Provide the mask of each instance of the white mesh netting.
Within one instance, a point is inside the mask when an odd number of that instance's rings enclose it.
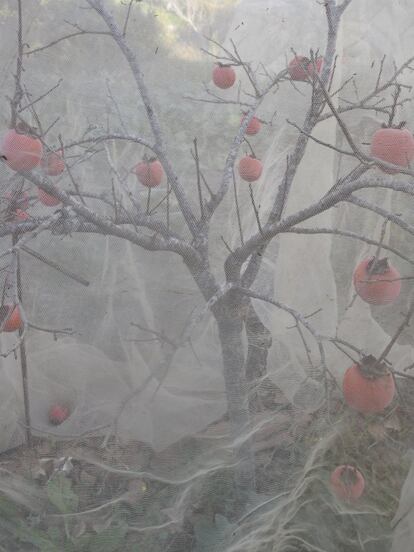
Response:
[[[0,113],[3,133],[20,122],[32,125],[46,148],[63,149],[67,169],[59,176],[47,179],[40,165],[29,173],[12,171],[5,160],[0,167],[1,197],[1,262],[2,305],[14,303],[19,291],[28,322],[21,349],[18,332],[1,333],[0,412],[0,546],[2,550],[186,552],[388,551],[407,552],[414,548],[411,484],[412,408],[410,369],[414,361],[414,345],[407,315],[411,304],[413,214],[410,167],[403,174],[387,173],[358,153],[369,157],[371,138],[397,104],[393,122],[414,130],[411,99],[414,6],[407,0],[353,0],[339,19],[339,1],[316,2],[310,0],[136,1],[3,0],[0,4],[1,90]],[[292,177],[280,218],[285,221],[322,200],[340,178],[365,165],[358,178],[381,184],[352,192],[358,204],[343,200],[320,213],[281,229],[259,253],[260,270],[251,282],[236,283],[278,303],[252,297],[249,302],[227,291],[232,268],[226,260],[256,236],[259,241],[285,181]],[[344,372],[363,355],[379,356],[396,336],[384,357],[393,370],[398,389],[392,404],[377,414],[358,414],[346,406],[341,389]],[[392,305],[372,306],[355,295],[352,277],[356,264],[379,253],[378,247],[402,275],[402,291]],[[131,169],[151,151],[156,150],[166,172],[172,166],[202,231],[191,235],[172,173],[149,193]],[[259,94],[296,54],[327,56],[335,67],[332,82],[316,79],[292,83],[286,75],[262,98]],[[332,490],[330,475],[337,465],[354,465],[365,477],[365,490],[360,501],[341,500]],[[247,64],[236,66],[237,83],[226,91],[215,87],[210,77],[217,55],[225,62],[230,52]],[[250,186],[239,177],[236,164],[253,150],[263,164],[262,176]],[[255,103],[263,127],[236,148],[242,113]],[[26,222],[10,219],[10,192],[24,189],[30,198]],[[39,202],[37,187],[51,184],[70,194],[50,208]],[[208,210],[224,179],[228,188],[207,226]],[[19,75],[19,5],[22,9],[23,73]],[[309,111],[319,100],[321,122],[309,126]],[[51,423],[50,409],[54,404],[68,413],[57,423]],[[27,356],[28,388],[22,387],[22,357]],[[322,86],[340,117],[339,123],[321,95]],[[180,238],[196,257],[173,250]],[[352,136],[358,154],[340,154],[351,149],[346,134]],[[337,9],[329,34],[326,12]],[[328,47],[338,26],[335,52]],[[108,228],[122,220],[121,234]],[[229,153],[235,155],[233,182]],[[242,261],[242,270],[249,266],[250,254]],[[121,30],[107,25],[112,16]],[[18,259],[10,248],[17,240]],[[163,129],[158,133],[154,110]],[[313,139],[300,131],[309,127]]]

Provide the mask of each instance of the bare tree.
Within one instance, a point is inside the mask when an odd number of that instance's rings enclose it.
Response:
[[[245,137],[247,127],[266,96],[271,92],[290,85],[288,70],[281,66],[279,73],[258,78],[252,67],[240,57],[235,43],[230,50],[221,46],[218,58],[223,62],[241,67],[250,83],[249,102],[224,99],[212,93],[201,101],[217,103],[233,103],[244,108],[246,115],[230,147],[220,181],[216,186],[208,186],[206,199],[203,177],[198,164],[197,142],[194,154],[197,165],[197,181],[200,213],[194,210],[188,196],[186,184],[176,170],[170,156],[161,121],[144,77],[138,57],[129,45],[127,36],[128,24],[134,2],[129,2],[125,21],[118,23],[103,0],[86,0],[104,27],[93,31],[79,28],[59,41],[90,32],[111,37],[124,57],[134,80],[136,98],[142,102],[152,133],[151,139],[127,132],[105,132],[61,145],[65,153],[81,146],[88,146],[87,154],[110,141],[127,141],[145,146],[161,163],[168,180],[168,191],[163,203],[176,202],[192,239],[171,230],[168,215],[166,220],[134,203],[132,207],[124,204],[114,189],[113,198],[84,193],[80,184],[75,191],[65,191],[35,170],[16,174],[16,178],[25,179],[61,202],[64,206],[52,216],[24,222],[3,222],[0,227],[0,234],[17,236],[11,247],[0,255],[11,259],[13,303],[19,304],[18,287],[18,254],[39,232],[50,231],[64,234],[83,232],[118,237],[149,251],[168,251],[181,257],[205,301],[205,309],[191,320],[181,342],[171,344],[173,351],[189,339],[192,329],[207,311],[211,311],[217,324],[222,354],[228,413],[234,439],[243,435],[249,426],[252,384],[266,374],[266,355],[271,343],[271,328],[266,328],[259,319],[251,302],[252,298],[268,302],[290,314],[299,328],[310,333],[317,343],[320,356],[317,377],[325,381],[327,389],[334,384],[325,360],[325,345],[328,341],[340,343],[340,337],[318,335],[304,313],[298,312],[274,298],[258,294],[253,289],[266,249],[272,240],[283,233],[314,234],[334,234],[368,243],[388,250],[411,262],[404,254],[377,241],[350,231],[342,231],[336,228],[304,227],[300,225],[344,202],[355,204],[400,227],[413,236],[414,228],[400,217],[357,196],[355,192],[370,188],[382,188],[414,196],[413,171],[369,156],[361,150],[345,123],[343,115],[354,110],[369,110],[389,115],[391,123],[396,109],[404,102],[396,95],[389,105],[377,103],[380,96],[395,90],[402,72],[411,69],[412,58],[397,69],[389,80],[383,81],[380,71],[375,87],[366,97],[336,108],[333,100],[340,91],[332,91],[332,75],[335,70],[337,38],[342,16],[352,0],[325,0],[320,8],[325,11],[328,29],[322,70],[320,74],[308,66],[308,84],[312,92],[303,127],[296,126],[298,136],[289,153],[285,171],[278,179],[274,203],[266,220],[261,220],[255,209],[259,229],[250,235],[242,236],[240,244],[235,250],[230,250],[224,265],[225,281],[219,281],[210,267],[209,230],[218,208],[233,187],[234,167]],[[327,194],[300,211],[285,216],[285,208],[294,181],[310,140],[356,160],[353,170],[334,183]],[[16,0],[19,10],[18,53],[15,94],[11,100],[11,126],[15,127],[19,120],[25,122],[25,110],[44,98],[26,100],[21,82],[23,57],[53,46],[57,41],[24,53],[22,23],[22,1]],[[240,491],[248,491],[254,488],[255,475],[253,454],[250,440],[242,438],[235,453],[237,458],[236,479]],[[317,139],[313,134],[318,125],[329,118],[334,118],[345,140],[346,150]],[[397,181],[391,177],[374,175],[370,170],[375,167],[404,174],[406,178]],[[110,216],[88,205],[88,197],[100,200],[103,208],[111,208]],[[244,354],[243,331],[249,336],[248,352]],[[24,345],[24,328],[14,349]],[[46,144],[45,135],[38,120],[37,129]],[[315,52],[310,52],[310,65],[315,64]],[[122,178],[118,178],[118,185],[122,187]],[[27,414],[26,422],[30,427],[30,418]],[[26,328],[29,323],[24,316]],[[155,334],[156,339],[165,338]]]

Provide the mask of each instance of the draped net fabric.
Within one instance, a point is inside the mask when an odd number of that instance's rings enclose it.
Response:
[[[155,523],[182,523],[189,509],[207,492],[201,488],[207,471],[227,462],[226,434],[203,433],[211,424],[225,420],[226,406],[222,361],[216,324],[182,260],[170,252],[148,252],[120,239],[90,234],[56,235],[43,231],[30,246],[91,282],[86,288],[22,252],[23,301],[30,321],[40,327],[74,330],[73,334],[54,339],[54,333],[30,330],[26,339],[33,434],[71,442],[74,437],[91,434],[103,437],[115,430],[119,450],[140,442],[142,451],[130,454],[123,468],[139,471],[145,446],[156,458],[149,469],[153,477],[183,481],[163,504],[165,511]],[[203,174],[212,186],[219,183],[231,139],[237,131],[241,114],[238,106],[190,102],[184,95],[201,97],[203,80],[210,87],[212,59],[199,51],[207,46],[203,34],[209,32],[229,48],[233,39],[242,58],[256,66],[261,62],[271,74],[280,71],[294,52],[324,51],[327,30],[321,3],[305,0],[242,0],[228,3],[218,15],[203,6],[203,18],[197,16],[197,2],[143,2],[134,13],[129,40],[139,54],[149,88],[154,95],[167,136],[169,153],[197,210],[194,162],[189,151],[196,135]],[[369,353],[383,350],[400,322],[412,284],[404,280],[401,298],[392,306],[372,308],[354,295],[351,272],[360,260],[375,253],[376,246],[330,234],[313,235],[286,233],[277,237],[266,250],[253,290],[266,294],[308,316],[317,333],[340,337]],[[61,91],[38,105],[39,116],[50,122],[60,116],[54,139],[61,133],[66,143],[79,139],[88,127],[88,135],[120,126],[117,111],[108,94],[114,95],[129,131],[146,135],[150,130],[126,65],[110,38],[98,36],[76,38],[30,58],[25,75],[25,85],[39,93],[62,78]],[[354,0],[344,16],[339,36],[334,90],[354,73],[357,90],[351,85],[335,98],[336,104],[368,94],[373,87],[384,55],[384,80],[411,55],[414,42],[414,5],[408,0]],[[307,533],[322,520],[305,506],[296,518],[292,512],[302,503],[299,489],[330,444],[336,429],[319,420],[320,438],[299,461],[280,460],[273,471],[273,481],[262,490],[269,499],[288,489],[292,490],[247,520],[245,531],[220,542],[177,550],[220,551],[297,550],[286,535]],[[318,344],[310,339],[306,350],[289,314],[261,300],[252,299],[255,310],[273,337],[268,356],[268,373],[288,403],[308,421],[326,398],[323,382],[313,378],[310,357],[318,364]],[[267,123],[253,144],[264,164],[262,178],[252,186],[262,220],[270,211],[299,131],[289,122],[302,126],[312,93],[307,83],[285,84],[265,99],[258,114]],[[293,183],[285,214],[296,212],[321,198],[356,162],[311,140]],[[128,172],[144,155],[144,147],[126,142],[107,142],[99,154],[73,169],[85,192],[112,194],[109,162],[126,179],[125,200],[129,189],[137,202],[144,206],[148,197]],[[46,43],[67,32],[62,20],[82,21],[82,27],[97,28],[97,17],[71,1],[30,1],[24,4],[31,49]],[[19,365],[13,355],[1,359],[0,412],[0,449],[5,452],[24,443],[24,414]],[[225,283],[223,264],[230,249],[241,243],[232,187],[217,212],[210,233],[210,264],[219,282]],[[375,521],[361,522],[364,545],[347,538],[346,526],[322,527],[313,550],[388,550],[393,536]],[[346,229],[378,241],[383,219],[346,203],[303,224],[307,227]],[[0,6],[2,64],[0,77],[3,91],[13,86],[11,65],[15,57],[14,2]],[[412,197],[377,188],[358,194],[413,224]],[[382,114],[360,109],[344,116],[355,141],[368,151],[369,138],[384,120]],[[258,231],[248,186],[237,179],[238,200],[244,237]],[[397,371],[414,362],[413,336],[407,331],[388,355]],[[330,344],[326,348],[326,363],[339,384],[351,360]],[[384,243],[412,256],[411,242],[397,225],[387,224]],[[316,128],[315,138],[348,148],[332,116]],[[71,416],[62,424],[51,428],[47,412],[52,400],[70,405]],[[162,38],[154,22],[157,11],[175,15]],[[188,233],[175,203],[171,201],[171,224],[179,233]],[[0,168],[2,195],[13,185],[13,175],[3,164]],[[412,104],[404,105],[398,115],[413,130]],[[403,276],[411,276],[412,265],[389,254]],[[9,105],[2,98],[0,112],[3,128],[8,127]],[[181,343],[189,323],[202,313],[191,331],[191,342]],[[93,460],[120,465],[102,450]],[[16,337],[1,334],[1,348],[6,351]],[[150,538],[142,551],[162,550],[161,545]],[[155,206],[166,190],[153,189],[150,202]],[[176,450],[191,438],[195,444],[181,456]],[[119,2],[107,2],[118,16],[125,8]],[[161,341],[141,328],[150,328],[169,339]],[[248,89],[248,79],[240,70],[241,90]],[[45,214],[45,207],[36,203],[32,214]],[[405,85],[414,85],[410,71],[402,79]],[[224,99],[234,98],[234,89],[220,93]],[[10,237],[1,239],[2,250],[10,247]],[[410,550],[398,543],[397,535],[393,551]],[[281,422],[278,413],[270,415],[270,424]],[[72,183],[65,175],[61,182],[69,189]],[[295,418],[299,435],[306,431]],[[275,532],[271,545],[265,534]]]

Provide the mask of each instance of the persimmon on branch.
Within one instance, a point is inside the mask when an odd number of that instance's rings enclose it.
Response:
[[[308,139],[312,139],[321,145],[337,151],[342,154],[350,155],[357,158],[362,163],[360,173],[365,172],[368,168],[375,166],[392,171],[399,172],[413,176],[413,171],[400,166],[396,166],[364,154],[355,143],[347,127],[333,103],[329,93],[326,89],[323,80],[323,74],[320,78],[315,71],[314,86],[316,81],[326,103],[337,121],[352,151],[339,150],[335,145],[325,143],[313,137],[311,132],[318,122],[314,120],[314,113],[315,105],[314,101],[315,95],[313,95],[313,102],[304,123],[304,128],[299,130],[301,135],[298,140],[292,160],[301,160]],[[293,172],[291,157],[289,157],[286,173],[278,192],[269,220],[277,220],[283,209],[289,189],[290,174],[295,175],[295,163],[293,163]],[[265,244],[262,241],[258,259],[254,252],[258,245],[257,240],[264,237],[263,229],[256,237],[256,242],[251,242],[249,252],[243,254],[243,263],[251,253],[252,258],[246,270],[244,281],[250,284],[257,273]],[[322,199],[330,198],[331,203],[326,204],[328,209],[336,204],[334,198],[329,194]],[[395,75],[399,75],[402,70],[409,65],[410,61],[396,71]],[[343,179],[340,183],[342,191],[345,191]],[[403,187],[407,193],[411,193],[409,187]],[[388,81],[387,88],[396,83]],[[232,273],[232,278],[237,277],[237,271]],[[323,103],[315,108],[322,109]],[[227,261],[229,267],[231,262],[229,257]],[[276,234],[271,234],[268,239],[269,240]],[[375,185],[381,187],[380,182]],[[236,256],[237,251],[231,255]]]
[[[125,59],[135,82],[137,110],[143,105],[152,135],[143,137],[128,131],[115,97],[108,87],[109,98],[115,105],[122,132],[89,127],[81,138],[66,143],[59,137],[61,157],[66,165],[68,178],[76,190],[64,191],[57,181],[27,169],[17,170],[17,174],[63,205],[51,216],[21,221],[5,221],[0,227],[0,235],[13,234],[16,238],[3,255],[10,256],[12,268],[27,243],[42,231],[65,234],[80,232],[114,236],[151,251],[168,251],[181,256],[205,300],[204,308],[191,317],[174,349],[189,345],[193,329],[210,310],[216,318],[222,348],[229,416],[235,437],[239,436],[249,423],[249,391],[245,383],[244,370],[248,375],[253,340],[247,317],[257,321],[251,299],[265,301],[290,314],[301,332],[305,329],[317,343],[319,377],[327,384],[334,381],[326,362],[325,348],[328,342],[349,356],[348,350],[361,355],[360,349],[336,336],[325,336],[316,332],[308,317],[274,298],[260,294],[251,289],[257,277],[266,248],[273,239],[282,234],[291,233],[314,235],[330,234],[376,246],[378,256],[381,249],[388,250],[413,265],[413,261],[397,249],[383,243],[383,236],[378,240],[337,228],[301,227],[303,223],[341,203],[348,203],[373,212],[414,235],[414,228],[397,215],[358,197],[355,192],[365,189],[382,188],[414,196],[414,174],[409,165],[395,165],[365,153],[355,140],[346,123],[346,113],[355,109],[370,109],[393,117],[396,111],[407,99],[395,94],[393,100],[385,105],[373,104],[381,94],[404,86],[397,81],[404,70],[411,70],[412,58],[395,71],[390,79],[382,84],[383,58],[374,90],[358,102],[336,107],[335,102],[351,80],[335,91],[331,92],[336,63],[336,42],[341,16],[352,1],[325,0],[324,5],[328,25],[327,42],[323,57],[311,50],[309,59],[295,55],[296,69],[303,73],[311,94],[303,125],[292,123],[299,133],[286,160],[286,167],[275,187],[276,193],[267,218],[259,217],[252,188],[251,198],[258,229],[248,237],[242,231],[242,217],[237,200],[237,186],[234,177],[235,164],[249,127],[267,95],[275,88],[278,93],[286,81],[293,85],[292,67],[284,68],[272,76],[264,67],[264,75],[242,58],[235,43],[231,43],[232,49],[220,46],[223,57],[212,54],[215,58],[240,68],[246,73],[248,90],[239,89],[237,100],[226,100],[208,90],[207,102],[230,103],[245,108],[240,126],[229,147],[221,177],[214,187],[207,183],[201,170],[197,139],[193,141],[199,211],[194,209],[189,196],[187,183],[180,178],[171,162],[161,123],[136,54],[130,47],[126,37],[133,1],[128,2],[124,22],[119,26],[103,0],[85,0],[109,30],[88,32],[75,25],[78,31],[35,50],[24,52],[22,45],[21,2],[18,34],[19,52],[15,93],[11,101],[13,127],[21,117],[20,112],[30,112],[38,127],[45,150],[55,154],[56,149],[48,146],[35,106],[46,99],[55,87],[35,98],[27,93],[23,107],[24,89],[21,83],[23,55],[41,51],[72,37],[87,34],[100,34],[112,37]],[[127,189],[125,173],[118,169],[110,154],[108,141],[122,141],[143,146],[157,157],[167,177],[167,193],[158,203],[167,202],[167,223],[154,213],[158,206],[145,210]],[[354,158],[357,166],[337,180],[324,196],[299,211],[285,215],[286,206],[300,165],[310,140]],[[220,282],[210,268],[209,249],[209,227],[215,212],[233,188],[235,196],[241,245],[229,251],[225,264],[225,282]],[[110,169],[112,195],[84,192],[85,183],[79,183],[70,169],[101,151],[105,151]],[[319,123],[333,117],[345,137],[348,150],[316,138],[313,133]],[[173,231],[169,223],[169,203],[173,197],[191,234],[189,241],[179,231]],[[245,470],[245,461],[238,463],[239,475],[251,489],[254,478],[251,467]],[[370,171],[374,168],[405,174],[405,179],[374,176]],[[248,443],[244,438],[240,457],[251,459]],[[244,355],[241,337],[244,328],[248,336],[248,354]],[[141,388],[125,398],[120,408],[139,393]],[[15,304],[20,305],[19,298],[14,295]],[[303,343],[308,355],[308,347],[304,338]],[[241,101],[240,93],[249,99]],[[18,343],[24,344],[24,334]],[[272,342],[267,338],[265,348]],[[110,430],[116,427],[116,419]]]
[[[228,277],[237,281],[237,275],[241,266],[248,257],[258,248],[266,244],[274,237],[278,234],[285,231],[290,228],[308,220],[325,211],[329,210],[342,201],[347,201],[354,191],[370,188],[383,188],[405,193],[412,196],[414,195],[414,181],[411,180],[406,182],[401,181],[397,182],[392,179],[386,180],[381,177],[371,178],[366,178],[348,182],[337,188],[309,206],[297,212],[290,215],[279,222],[268,225],[264,225],[262,234],[258,233],[247,240],[244,245],[236,249],[233,254],[229,256],[226,262]],[[388,213],[391,217],[393,213]]]
[[[172,236],[173,242],[166,243],[157,236],[151,238],[133,235],[126,230],[121,231],[114,226],[134,222],[161,233],[164,239],[168,238],[169,232],[160,221],[154,221],[149,217],[140,217],[128,215],[122,219],[118,217],[114,223],[103,220],[96,213],[80,209],[73,200],[66,198],[61,191],[50,187],[44,180],[41,184],[36,177],[30,176],[32,182],[60,199],[65,205],[69,205],[90,224],[95,226],[100,231],[128,239],[132,238],[135,243],[151,249],[161,248],[179,251],[187,257],[190,252],[194,256],[195,251],[189,246],[184,247],[178,236]],[[91,0],[90,5],[101,15],[126,58],[134,75],[139,91],[144,102],[156,142],[155,146],[151,146],[148,142],[138,137],[115,134],[89,139],[68,144],[66,148],[91,142],[97,143],[102,140],[116,139],[134,141],[150,148],[161,157],[163,156],[163,143],[160,126],[153,109],[135,57],[126,44],[124,34],[119,31],[111,15],[103,9],[101,0]],[[283,70],[273,80],[263,92],[259,92],[258,84],[254,83],[258,98],[257,104],[246,115],[230,150],[223,175],[223,180],[219,189],[206,205],[206,213],[203,218],[205,223],[211,216],[227,192],[235,161],[247,127],[261,100],[270,89],[286,77],[287,71]],[[290,156],[287,170],[274,205],[271,216],[271,220],[276,220],[283,209],[293,179],[307,143],[306,139],[298,139],[293,155]],[[329,72],[329,61],[328,59],[321,77],[317,77],[319,86],[304,125],[311,131],[316,124],[315,114],[323,104],[320,89],[325,97],[325,101],[329,101],[322,82],[327,80]],[[177,189],[187,215],[194,232],[199,226],[194,215],[189,207],[187,199],[179,185],[172,186]],[[327,2],[326,7],[330,21],[337,20],[338,13],[346,7],[344,3],[340,8],[336,8],[334,2]],[[336,38],[334,25],[331,29],[326,53],[333,56],[334,50],[332,44]],[[227,51],[233,61],[243,64],[234,44],[236,56]],[[248,247],[263,247],[267,240],[259,245],[252,239]],[[273,230],[265,225],[265,229],[270,237],[274,237]],[[392,81],[375,90],[378,92],[392,85]],[[320,204],[318,209],[310,210],[308,217],[320,212]],[[231,263],[231,258],[242,253],[237,251],[231,254],[227,264]],[[333,197],[329,196],[324,200],[332,205]],[[256,78],[249,70],[250,80]],[[402,71],[403,67],[395,73],[396,77]],[[263,229],[260,233],[261,239],[265,235]],[[309,131],[304,138],[312,136]],[[175,182],[174,172],[170,174]],[[84,229],[92,229],[83,225]],[[408,61],[404,66],[410,66]]]
[[[101,16],[104,15],[104,19],[110,29],[111,33],[126,57],[130,65],[136,79],[140,91],[143,97],[155,137],[158,141],[158,145],[163,144],[160,141],[160,131],[159,124],[154,113],[140,75],[139,69],[132,53],[128,48],[119,32],[113,19],[108,13],[104,14],[101,2],[91,2],[91,6],[98,10]],[[229,178],[239,147],[243,140],[245,128],[249,124],[252,113],[248,113],[245,119],[238,135],[230,152],[224,173],[222,185],[218,193],[212,198],[207,206],[207,212],[210,212],[209,217],[224,196],[228,187]],[[284,71],[275,78],[273,82],[269,85],[268,90],[257,94],[259,96],[264,96],[266,92],[278,82],[286,75],[286,71]],[[233,45],[238,57],[233,56],[233,60],[241,62],[240,55],[239,57],[235,45]],[[187,208],[187,218],[194,219],[193,214]],[[143,140],[138,139],[139,143],[143,143]],[[157,148],[156,153],[161,153]],[[256,91],[258,88],[255,83]],[[185,196],[181,195],[182,199]]]
[[[311,52],[311,60],[312,74],[308,68],[302,65],[302,69],[312,86],[312,94],[311,103],[305,118],[303,134],[298,138],[292,153],[288,158],[285,174],[279,187],[265,227],[281,219],[295,175],[306,151],[308,139],[316,125],[318,117],[324,106],[324,98],[315,83],[330,83],[330,74],[333,69],[339,19],[332,20],[332,15],[335,10],[335,2],[330,2],[326,5],[329,27],[328,39],[320,78],[318,74],[313,52]],[[264,252],[268,242],[265,241],[255,246],[247,256],[245,260],[251,255],[250,261],[245,271],[243,278],[244,285],[252,285],[259,271]],[[231,263],[231,256],[225,261],[228,268]],[[230,277],[238,278],[237,271]],[[263,228],[259,233],[263,237]],[[226,275],[229,279],[229,274],[226,269]],[[300,60],[296,55],[295,59]]]
[[[155,139],[155,146],[158,157],[162,165],[179,204],[183,216],[194,238],[197,238],[198,230],[198,225],[183,187],[168,158],[165,144],[160,122],[156,111],[152,102],[139,65],[136,56],[127,44],[125,38],[116,23],[112,15],[104,6],[102,0],[87,0],[88,4],[101,16],[108,28],[111,34],[127,61],[135,81],[140,96],[144,105],[148,120]]]
[[[117,218],[114,223],[103,220],[95,213],[79,209],[76,203],[64,197],[64,193],[50,187],[44,182],[40,183],[35,177],[29,176],[32,182],[59,198],[65,205],[69,205],[90,224],[96,225],[99,230],[111,234],[133,239],[135,243],[151,249],[158,248],[167,249],[171,247],[172,252],[181,250],[181,254],[188,255],[190,247],[192,255],[196,252],[189,245],[183,249],[180,242],[177,250],[178,236],[171,236],[175,242],[164,243],[159,237],[150,238],[128,234],[113,227],[120,224],[134,222],[161,233],[164,238],[169,238],[169,232],[161,222],[152,220],[148,217],[140,217],[128,215],[123,219]],[[102,140],[112,139],[129,140],[137,142],[150,148],[161,157],[163,156],[163,143],[160,126],[151,104],[135,57],[124,41],[125,33],[121,33],[117,27],[111,15],[103,9],[103,3],[99,0],[92,0],[88,3],[101,15],[126,58],[134,75],[138,88],[143,99],[152,128],[156,142],[155,146],[151,146],[147,141],[137,137],[114,134],[68,144],[67,148],[83,144],[90,141],[96,143]],[[258,105],[256,105],[245,117],[228,156],[221,186],[206,205],[206,213],[203,217],[204,221],[208,220],[227,192],[228,185],[238,151],[243,140],[245,131]],[[294,153],[290,158],[287,171],[277,197],[272,215],[272,220],[276,220],[286,201],[290,185],[306,146],[306,140],[298,140]],[[191,224],[193,231],[199,228],[197,221],[189,206],[185,195],[177,183],[173,188],[177,189],[187,215],[186,217]],[[312,129],[315,125],[315,112],[321,108],[322,97],[319,92],[319,98],[313,98],[313,104],[305,122],[305,127]],[[330,21],[337,20],[338,14],[346,7],[345,3],[337,8],[333,2],[327,2],[326,7]],[[252,83],[260,100],[272,87],[286,77],[286,69],[273,80],[266,91],[260,92],[256,82]],[[323,79],[327,80],[329,72],[329,59],[321,76],[317,77],[321,90],[325,96],[325,101],[329,101],[324,90],[322,83]],[[328,42],[327,53],[333,55],[334,49],[331,45],[335,38],[335,25],[330,29],[330,38]],[[229,52],[231,59],[243,65],[234,43],[235,56]],[[255,79],[253,73],[249,70],[249,80]],[[268,234],[272,235],[272,229],[267,229],[265,225]],[[169,173],[175,182],[174,173]],[[264,238],[263,229],[259,234]],[[305,137],[309,138],[312,134],[308,133]],[[264,247],[264,241],[259,247]],[[235,256],[239,252],[230,254]],[[382,89],[388,87],[384,84]]]

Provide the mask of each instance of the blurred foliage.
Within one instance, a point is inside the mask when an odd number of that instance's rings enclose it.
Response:
[[[188,25],[196,31],[203,33],[210,27],[213,22],[217,23],[217,18],[228,16],[228,10],[238,3],[238,0],[139,0],[144,10],[149,11],[155,9],[159,11],[161,19],[167,26],[175,24],[179,21],[184,25]],[[124,5],[128,3],[127,0],[111,0],[117,4]]]
[[[31,514],[19,507],[10,499],[0,494],[0,545],[7,546],[7,550],[26,550],[44,552],[114,552],[125,550],[125,538],[127,531],[127,526],[117,516],[117,509],[115,508],[110,525],[99,530],[82,530],[78,536],[71,535],[69,521],[74,519],[82,523],[82,516],[75,518],[61,518],[55,523],[48,524],[45,519]],[[50,508],[54,508],[61,514],[68,514],[77,511],[79,500],[73,489],[71,480],[62,473],[58,473],[47,483],[47,491],[50,502]],[[30,544],[30,548],[25,547]]]
[[[79,499],[72,489],[71,481],[62,473],[57,473],[56,476],[49,480],[47,487],[47,494],[50,502],[62,513],[70,513],[77,510],[79,503]]]

